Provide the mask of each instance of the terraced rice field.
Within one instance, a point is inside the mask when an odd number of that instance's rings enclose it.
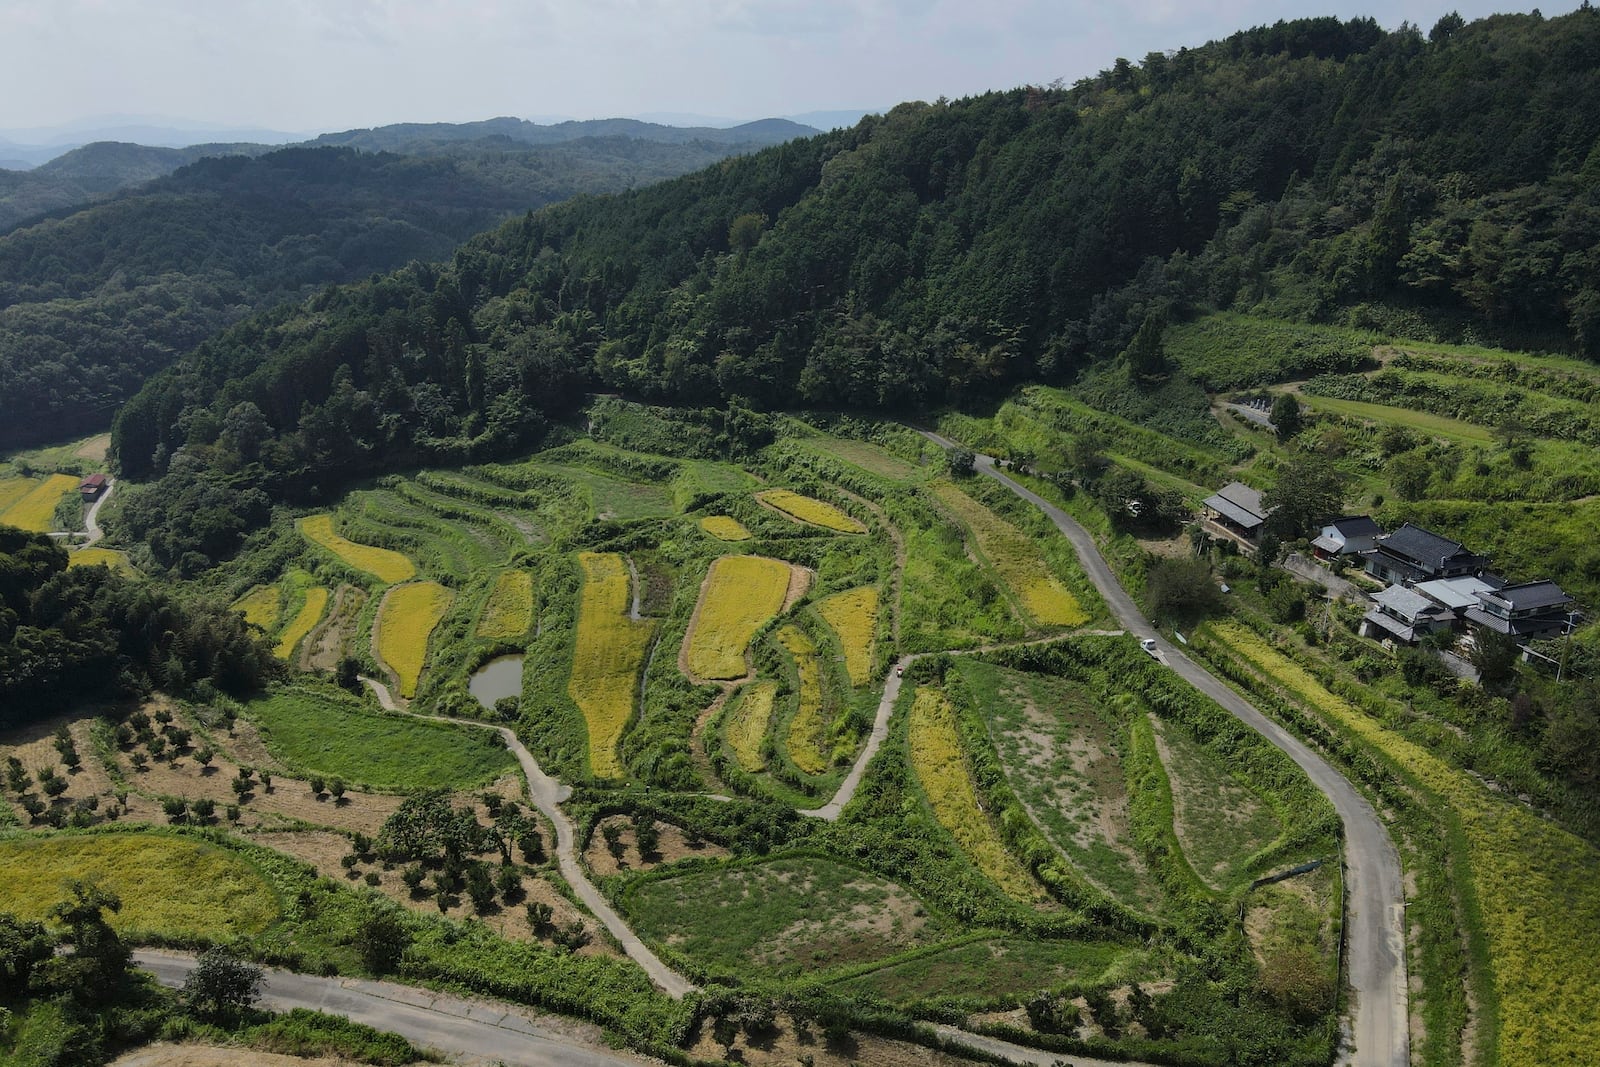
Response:
[[[0,516],[0,524],[10,525],[34,532],[45,532],[51,529],[56,506],[67,493],[76,491],[79,481],[77,477],[61,474],[53,474],[41,482],[26,482],[30,487],[26,493],[13,501]]]
[[[1088,615],[1062,581],[1051,573],[1049,565],[1032,539],[948,482],[941,482],[934,487],[935,494],[972,532],[979,549],[991,564],[997,576],[1013,593],[1022,610],[1038,626],[1078,626],[1088,621]]]
[[[277,918],[280,904],[267,882],[251,864],[233,852],[188,838],[158,833],[110,833],[90,835],[61,835],[44,838],[22,837],[0,842],[0,897],[6,909],[25,919],[45,919],[51,906],[64,898],[63,883],[72,878],[93,879],[118,895],[124,907],[107,919],[120,931],[222,940],[259,932]]]
[[[276,585],[257,585],[234,602],[232,608],[243,615],[247,623],[260,627],[264,631],[271,632],[276,626],[280,617],[280,594]]]
[[[799,680],[798,707],[790,722],[785,744],[790,760],[804,773],[815,775],[827,770],[829,762],[829,750],[826,737],[827,723],[823,715],[823,694],[820,662],[815,644],[803,631],[792,625],[781,627],[776,636],[779,642],[790,655],[795,665]]]
[[[924,685],[916,690],[909,722],[908,744],[911,764],[938,822],[950,833],[980,871],[1014,899],[1035,903],[1044,902],[1045,896],[1040,886],[1006,847],[982,809],[963,750],[952,707],[942,691]]]
[[[1160,903],[1159,889],[1138,852],[1132,846],[1133,834],[1126,774],[1114,729],[1098,714],[1094,696],[1069,682],[1049,676],[1002,669],[986,663],[964,659],[959,667],[984,709],[992,739],[1009,785],[1052,845],[1084,876],[1116,899],[1133,907],[1152,908]]]
[[[137,573],[126,554],[120,551],[100,548],[84,548],[72,552],[68,558],[68,567],[104,565],[117,572],[130,576]]]
[[[844,438],[827,438],[805,442],[808,446],[857,466],[874,474],[897,481],[907,481],[916,477],[921,471],[916,465],[876,445],[867,442]]]
[[[307,540],[326,549],[347,564],[390,584],[406,581],[415,576],[416,568],[406,556],[390,550],[361,544],[348,540],[335,532],[331,514],[319,514],[300,519],[296,525]]]
[[[703,516],[699,521],[700,528],[712,537],[725,542],[735,542],[749,540],[752,536],[749,530],[735,518],[723,515]]]
[[[754,556],[725,556],[713,561],[704,583],[685,647],[685,663],[690,676],[712,680],[735,680],[749,673],[745,657],[751,638],[759,627],[781,611],[790,582],[791,566],[780,560]]]
[[[619,778],[625,773],[617,751],[633,711],[640,672],[656,628],[655,621],[629,619],[630,599],[629,574],[620,554],[584,552],[577,557],[584,576],[568,693],[583,715],[587,727],[590,768],[597,778]]]
[[[970,997],[976,989],[989,997],[1023,993],[1070,984],[1087,985],[1122,980],[1137,968],[1141,954],[1124,946],[1101,942],[1038,942],[1015,938],[997,938],[966,942],[946,949],[925,953],[838,983],[835,987],[840,992],[873,995],[894,1004],[908,1005],[931,997]]]
[[[1491,796],[1478,782],[1327,690],[1315,677],[1245,627],[1227,622],[1208,624],[1215,637],[1306,704],[1383,753],[1449,805],[1459,819],[1467,841],[1469,872],[1488,943],[1491,975],[1499,1001],[1498,1061],[1505,1064],[1584,1063],[1600,1044],[1600,1015],[1594,1011],[1594,991],[1600,988],[1600,892],[1600,850],[1514,803]]]
[[[325,587],[314,586],[307,588],[305,603],[281,635],[274,654],[280,659],[288,660],[293,654],[296,647],[317,624],[326,608],[329,600],[329,592]]]
[[[776,683],[769,681],[756,681],[745,687],[730,712],[725,729],[727,740],[741,769],[749,773],[757,773],[766,769],[766,762],[762,749],[772,716],[777,689]]]
[[[4,515],[11,506],[24,497],[36,487],[38,483],[32,479],[19,477],[0,478],[0,516]]]
[[[522,570],[513,570],[500,574],[479,619],[476,636],[489,640],[518,638],[524,636],[532,623],[533,597],[532,573]]]
[[[868,684],[872,679],[874,641],[879,603],[879,589],[875,586],[865,586],[824,598],[816,604],[816,610],[839,640],[852,686],[859,688]]]
[[[723,867],[640,884],[628,892],[622,906],[641,935],[662,941],[706,966],[731,974],[806,975],[876,960],[939,940],[940,927],[906,888],[872,874],[824,859],[796,857],[737,867]]]
[[[1154,721],[1157,750],[1171,782],[1174,801],[1174,830],[1192,868],[1212,887],[1227,888],[1246,875],[1250,856],[1276,842],[1283,829],[1268,803],[1227,772],[1227,768],[1180,727]]]
[[[866,526],[835,506],[785,489],[774,489],[756,493],[757,499],[797,522],[821,527],[841,533],[858,534],[867,532]]]
[[[435,582],[416,582],[395,587],[385,596],[376,621],[378,654],[398,678],[401,695],[407,698],[414,696],[426,661],[430,635],[448,611],[454,597],[450,590]]]

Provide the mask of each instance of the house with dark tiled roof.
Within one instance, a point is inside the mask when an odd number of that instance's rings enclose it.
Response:
[[[1362,636],[1380,640],[1394,640],[1410,645],[1427,634],[1449,629],[1454,621],[1453,613],[1426,596],[1400,585],[1393,585],[1372,597],[1373,605],[1363,618],[1360,631]]]
[[[1346,516],[1334,520],[1322,526],[1319,535],[1310,542],[1315,557],[1326,560],[1339,556],[1361,553],[1373,548],[1377,538],[1384,534],[1380,525],[1369,516]]]
[[[1409,585],[1421,582],[1476,573],[1487,563],[1485,559],[1467,550],[1459,543],[1426,530],[1408,522],[1390,534],[1377,538],[1372,548],[1360,554],[1366,572],[1384,581]]]
[[[1574,600],[1553,581],[1540,580],[1476,592],[1477,606],[1466,609],[1464,616],[1469,625],[1516,638],[1519,642],[1556,636],[1564,632],[1568,612]]]
[[[1262,505],[1260,492],[1239,482],[1231,482],[1203,501],[1204,517],[1211,526],[1228,536],[1245,542],[1248,547],[1255,545],[1266,521],[1267,511]]]

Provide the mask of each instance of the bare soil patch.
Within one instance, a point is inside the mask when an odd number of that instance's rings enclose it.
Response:
[[[357,1061],[326,1057],[306,1058],[247,1049],[199,1045],[158,1043],[125,1054],[114,1061],[110,1067],[357,1067]]]
[[[302,643],[300,655],[302,670],[331,671],[336,669],[341,658],[349,653],[360,613],[367,599],[367,591],[348,584],[340,584],[335,591],[333,608],[320,620],[307,641]]]
[[[264,831],[250,835],[251,840],[315,867],[318,874],[355,885],[369,885],[367,874],[377,875],[376,890],[413,911],[479,921],[506,940],[551,942],[550,934],[538,935],[530,927],[524,902],[537,902],[549,905],[555,926],[582,925],[589,935],[589,942],[577,951],[583,955],[618,955],[609,941],[603,936],[599,924],[566,898],[547,879],[523,869],[521,882],[522,898],[512,903],[500,902],[486,912],[477,912],[465,894],[457,894],[442,909],[436,897],[428,889],[432,874],[421,892],[413,894],[403,881],[404,865],[387,865],[373,857],[346,868],[341,861],[354,849],[351,839],[334,831],[294,830],[290,831]],[[501,858],[496,851],[476,856],[497,869]]]
[[[74,455],[79,458],[87,459],[96,462],[105,462],[111,438],[111,434],[105,433],[91,438],[85,441],[75,450]]]
[[[638,851],[633,823],[627,816],[616,815],[606,818],[597,827],[583,856],[584,862],[596,876],[605,877],[626,870],[648,870],[687,858],[700,857],[719,859],[731,855],[728,849],[702,839],[698,847],[692,846],[681,827],[665,822],[656,822],[659,838],[656,851],[648,857],[642,857]],[[620,826],[619,856],[614,856],[606,844],[601,828],[607,825]]]

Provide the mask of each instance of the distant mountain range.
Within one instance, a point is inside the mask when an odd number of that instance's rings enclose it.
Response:
[[[469,124],[408,124],[330,135],[297,147],[227,142],[174,148],[103,142],[79,147],[29,172],[0,171],[0,446],[31,442],[108,425],[113,409],[151,373],[239,318],[286,300],[415,261],[441,260],[463,239],[504,219],[576,194],[616,192],[645,185],[814,131],[786,120],[768,120],[729,129],[680,129],[628,119],[540,126],[509,118]]]

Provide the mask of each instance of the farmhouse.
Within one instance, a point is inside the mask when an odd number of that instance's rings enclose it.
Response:
[[[102,473],[96,473],[88,476],[80,484],[78,488],[84,502],[92,502],[99,498],[105,490],[107,483],[107,476]]]
[[[1252,549],[1256,544],[1266,519],[1266,511],[1262,505],[1260,492],[1239,482],[1231,482],[1203,501],[1205,523],[1225,536],[1241,541]]]
[[[1426,530],[1408,522],[1392,533],[1376,538],[1373,548],[1360,553],[1366,571],[1381,580],[1409,585],[1420,582],[1475,573],[1487,563],[1484,558],[1468,551],[1459,543]]]
[[[1470,625],[1514,637],[1520,642],[1559,635],[1564,630],[1568,610],[1574,599],[1552,581],[1540,580],[1476,592],[1477,606],[1465,610],[1465,619]]]
[[[1418,583],[1411,588],[1449,610],[1459,621],[1468,609],[1479,606],[1478,593],[1500,588],[1506,584],[1503,579],[1486,571],[1476,575],[1466,575],[1445,579],[1436,579]]]
[[[1361,636],[1382,640],[1390,638],[1410,645],[1426,634],[1449,629],[1454,621],[1452,613],[1422,594],[1398,585],[1393,585],[1372,597],[1374,606],[1364,615],[1360,631]]]
[[[1322,527],[1318,537],[1312,540],[1311,545],[1313,552],[1318,559],[1325,560],[1340,556],[1365,552],[1373,548],[1377,539],[1383,532],[1378,523],[1368,516],[1348,516],[1336,519]]]

